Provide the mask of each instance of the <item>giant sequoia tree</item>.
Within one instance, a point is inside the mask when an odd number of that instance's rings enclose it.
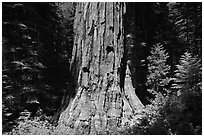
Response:
[[[124,24],[126,9],[125,3],[78,3],[76,8],[74,28],[75,33],[74,48],[73,46],[72,59],[70,69],[72,73],[74,87],[70,90],[75,94],[64,97],[63,109],[58,122],[58,128],[65,127],[67,134],[104,134],[108,131],[115,130],[123,125],[130,124],[137,116],[137,115],[143,106],[136,94],[132,85],[131,76],[128,63],[128,49],[125,40],[125,33]]]

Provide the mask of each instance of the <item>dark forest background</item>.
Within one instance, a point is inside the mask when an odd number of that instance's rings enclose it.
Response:
[[[193,3],[127,3],[127,11],[125,21],[125,33],[128,46],[132,47],[130,52],[131,64],[131,71],[134,89],[137,95],[146,107],[141,122],[133,127],[125,129],[118,134],[202,134],[202,66],[201,62],[202,58],[202,3],[195,2]],[[32,2],[26,3],[10,3],[3,2],[2,5],[2,129],[3,133],[12,132],[16,134],[24,134],[24,131],[13,131],[25,122],[28,126],[33,121],[37,122],[37,126],[41,125],[46,126],[42,121],[54,127],[57,123],[57,119],[63,103],[63,96],[66,94],[73,94],[68,92],[71,85],[72,79],[69,74],[69,65],[71,57],[74,35],[73,30],[74,18],[76,3],[36,3]]]

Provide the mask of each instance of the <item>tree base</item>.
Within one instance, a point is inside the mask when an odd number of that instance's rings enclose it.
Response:
[[[139,117],[141,112],[143,109],[143,105],[138,98],[135,93],[134,89],[132,85],[129,68],[127,68],[124,89],[124,91],[121,90],[118,85],[113,84],[112,87],[116,87],[111,90],[106,90],[102,88],[101,90],[90,90],[90,88],[80,87],[78,88],[78,92],[65,111],[61,115],[58,122],[58,127],[59,134],[70,134],[74,135],[87,134],[116,134],[119,129],[125,126],[132,126],[136,122]]]

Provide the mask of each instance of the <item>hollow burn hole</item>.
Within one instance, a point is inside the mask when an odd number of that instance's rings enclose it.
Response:
[[[107,53],[110,53],[112,51],[113,53],[114,49],[112,45],[110,45],[106,47]]]
[[[114,27],[112,26],[110,26],[109,29],[114,32]]]
[[[87,67],[83,67],[82,69],[84,73],[85,72],[89,73],[90,72],[88,68]]]

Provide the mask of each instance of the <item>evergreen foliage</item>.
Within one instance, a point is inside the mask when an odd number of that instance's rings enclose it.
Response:
[[[177,91],[177,96],[180,96],[180,99],[183,106],[181,112],[182,110],[182,114],[187,114],[185,115],[187,123],[193,124],[192,125],[193,129],[197,130],[200,129],[202,124],[202,85],[202,73],[201,60],[197,57],[193,57],[192,53],[186,52],[181,57],[179,65],[177,65],[177,69],[175,72],[175,81],[174,90]],[[197,131],[200,135],[201,131]]]
[[[145,107],[144,112],[138,123],[137,123],[132,127],[125,128],[120,134],[129,134],[152,135],[160,135],[177,134],[181,135],[198,134],[202,134],[202,97],[201,78],[202,74],[201,67],[201,61],[198,56],[194,57],[189,52],[185,52],[181,57],[178,65],[176,65],[177,69],[175,71],[175,78],[167,78],[170,80],[172,79],[174,83],[172,87],[164,88],[162,89],[170,91],[166,96],[160,92],[155,87],[159,86],[163,87],[163,81],[160,86],[158,83],[157,78],[162,81],[163,74],[168,74],[169,68],[165,67],[161,70],[164,70],[167,72],[162,71],[159,73],[158,69],[165,65],[166,60],[168,57],[168,55],[162,47],[157,45],[151,51],[152,55],[147,58],[150,62],[148,66],[150,74],[148,78],[148,85],[153,85],[151,90],[150,88],[151,93],[155,95],[155,97],[150,104]],[[163,77],[165,82],[166,78]],[[162,64],[159,68],[159,64]],[[161,55],[158,53],[162,53]]]
[[[193,57],[189,52],[185,52],[184,55],[181,56],[180,62],[177,66],[176,64],[177,70],[175,70],[175,84],[174,88],[182,90],[183,89],[187,89],[196,88],[197,84],[201,84],[201,64],[201,60],[198,60],[198,57]],[[200,85],[199,89],[201,87]]]
[[[177,134],[181,135],[198,134],[202,134],[202,104],[201,73],[201,61],[198,57],[194,57],[189,53],[187,52],[181,57],[180,62],[177,66],[177,70],[175,70],[175,75],[173,87],[168,89],[171,91],[168,96],[164,96],[158,92],[154,100],[152,100],[151,104],[146,106],[144,113],[140,120],[140,123],[134,124],[136,125],[132,127],[123,131],[122,130],[122,134],[153,134],[153,135],[158,134]]]
[[[60,7],[58,3],[34,3],[2,3],[2,9],[3,13],[2,20],[3,29],[2,38],[2,51],[3,56],[2,61],[3,69],[2,67],[3,98],[2,102],[3,116],[3,131],[10,131],[15,124],[15,120],[19,117],[20,112],[26,109],[32,112],[31,117],[35,116],[37,109],[41,108],[46,115],[53,115],[58,109],[64,90],[69,87],[69,60],[71,56],[73,37],[72,27],[73,21],[72,17],[74,12],[72,3],[68,4],[70,8],[69,14],[61,14],[62,7]]]
[[[167,93],[167,89],[165,89],[166,85],[167,87],[171,79],[167,76],[169,76],[170,66],[166,64],[168,57],[169,57],[165,50],[164,50],[162,45],[158,44],[155,45],[154,45],[151,51],[150,50],[151,54],[147,59],[149,61],[148,68],[149,75],[147,77],[147,86],[149,87],[148,91],[153,94],[162,93],[162,95],[166,95]]]
[[[202,4],[198,2],[191,3],[187,3],[181,2],[183,3],[170,3],[168,4],[169,8],[169,20],[172,25],[172,28],[175,32],[177,39],[186,45],[185,47],[189,49],[194,55],[198,55],[201,56],[201,40],[202,34],[201,30],[202,22]]]

